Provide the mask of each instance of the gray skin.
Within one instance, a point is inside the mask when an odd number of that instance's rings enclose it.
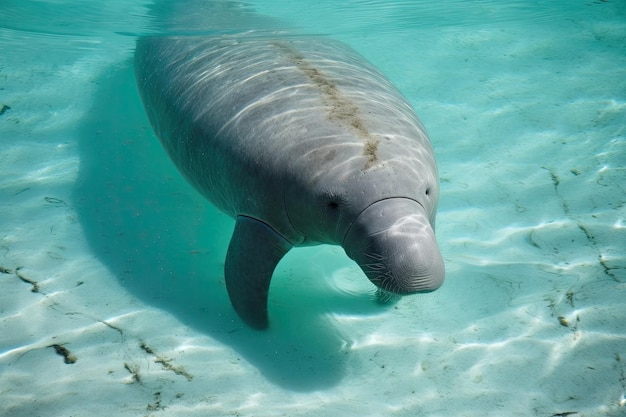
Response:
[[[444,264],[433,233],[439,190],[437,167],[428,135],[408,102],[384,75],[346,45],[324,38],[285,37],[269,38],[250,34],[213,37],[150,37],[139,39],[135,56],[136,79],[150,122],[167,152],[187,180],[217,207],[237,220],[225,263],[225,280],[233,307],[249,326],[260,329],[268,327],[267,299],[271,277],[278,262],[294,246],[338,244],[384,294],[406,294],[434,291],[444,280]]]

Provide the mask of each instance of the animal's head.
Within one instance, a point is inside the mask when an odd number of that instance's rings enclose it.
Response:
[[[440,287],[444,278],[444,263],[437,244],[434,230],[439,188],[436,168],[420,167],[404,170],[398,168],[398,164],[387,164],[365,170],[357,170],[356,174],[341,176],[323,175],[311,186],[315,189],[310,198],[301,198],[287,204],[287,211],[294,227],[305,236],[305,241],[339,244],[343,247],[348,256],[358,264],[371,282],[383,291],[395,294],[406,294],[432,291]]]

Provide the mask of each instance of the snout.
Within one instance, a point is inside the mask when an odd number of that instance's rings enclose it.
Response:
[[[442,285],[445,273],[444,263],[437,244],[433,228],[430,223],[428,214],[420,204],[413,200],[405,198],[392,198],[377,202],[366,208],[356,219],[347,231],[342,245],[348,256],[358,264],[371,282],[382,290],[397,294],[405,294],[434,291]]]

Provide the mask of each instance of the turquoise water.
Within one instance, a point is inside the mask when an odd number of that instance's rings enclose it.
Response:
[[[131,62],[136,35],[159,31],[148,2],[4,1],[0,13],[0,274],[0,416],[138,415],[183,416],[338,416],[626,416],[626,102],[626,3],[618,1],[533,2],[459,1],[250,1],[251,8],[289,28],[345,41],[385,72],[408,98],[428,130],[437,156],[442,183],[436,234],[448,269],[445,285],[433,294],[406,297],[394,306],[383,308],[374,301],[374,289],[339,247],[323,246],[293,250],[277,267],[270,296],[271,329],[262,333],[245,328],[232,311],[223,282],[223,261],[233,222],[206,203],[179,175],[152,134],[135,89]],[[220,30],[235,30],[239,26],[222,20]]]

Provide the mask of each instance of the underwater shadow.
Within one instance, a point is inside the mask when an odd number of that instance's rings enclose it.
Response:
[[[181,177],[153,134],[136,89],[131,60],[114,69],[100,81],[91,110],[82,122],[79,147],[80,169],[74,192],[76,208],[87,239],[94,253],[118,279],[122,286],[145,303],[172,313],[182,322],[233,348],[264,374],[269,381],[290,390],[305,391],[327,388],[338,383],[345,374],[347,361],[346,342],[333,325],[324,315],[324,289],[308,292],[306,288],[289,288],[289,295],[294,301],[272,303],[270,294],[270,329],[266,331],[250,330],[234,313],[227,296],[223,275],[223,264],[234,221],[209,204]],[[356,310],[362,315],[365,302],[352,299],[343,304],[341,309]],[[273,286],[281,287],[289,277],[274,276]],[[277,293],[284,297],[284,288]]]

